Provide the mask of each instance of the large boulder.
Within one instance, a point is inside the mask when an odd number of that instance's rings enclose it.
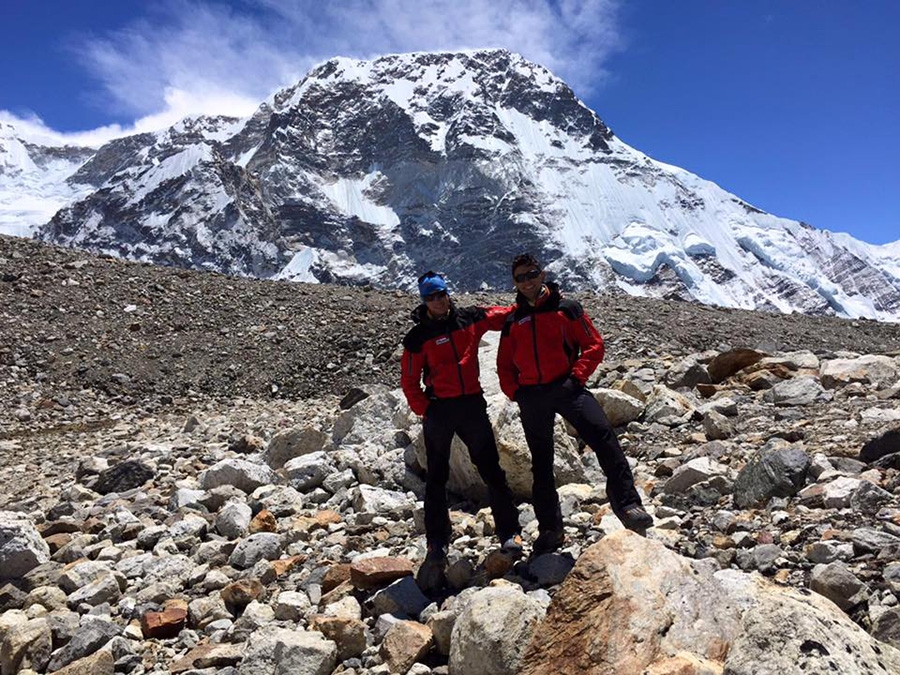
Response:
[[[468,675],[514,675],[519,672],[518,668],[523,654],[523,647],[528,644],[544,616],[545,608],[541,602],[512,587],[489,587],[475,593],[454,624],[451,640],[449,665],[451,673],[464,673]],[[543,673],[557,672],[553,667]]]
[[[32,522],[24,515],[16,512],[6,511],[0,511],[0,578],[20,578],[34,568],[50,560],[50,552],[48,544],[43,540]]]
[[[767,354],[751,349],[739,348],[726,351],[716,355],[707,366],[707,371],[712,383],[720,383],[739,371],[760,361]]]
[[[896,384],[900,376],[897,361],[891,357],[880,355],[864,355],[857,358],[849,359],[834,359],[825,361],[821,364],[820,375],[821,382],[825,388],[830,389],[841,387],[854,382],[870,385],[875,389],[884,389]]]
[[[741,508],[751,508],[765,504],[771,497],[791,497],[803,487],[810,464],[810,459],[805,451],[795,446],[770,443],[763,447],[758,454],[751,459],[738,474],[733,487],[735,505]]]
[[[199,479],[202,488],[208,490],[227,485],[233,486],[249,494],[261,486],[278,482],[276,474],[266,465],[238,459],[223,459],[201,473]]]
[[[289,461],[298,457],[322,450],[328,440],[327,434],[317,428],[306,425],[301,425],[282,431],[273,436],[263,454],[263,459],[269,467],[276,470],[281,468]]]
[[[326,639],[320,632],[266,627],[254,633],[248,642],[249,648],[238,670],[241,675],[254,675],[290,673],[294,675],[331,675],[337,663],[337,648],[334,642]]]
[[[518,405],[496,397],[489,402],[488,413],[493,425],[501,464],[506,474],[508,484],[516,497],[530,498],[532,485],[531,458],[520,419]],[[454,436],[451,447],[449,489],[477,501],[483,501],[486,496],[486,487],[470,458],[466,446],[458,436]],[[554,441],[555,445],[554,470],[557,485],[586,482],[585,470],[580,458],[577,442],[567,433],[564,421],[558,417],[554,427]],[[420,431],[415,444],[417,462],[427,470],[427,458],[424,445],[424,439]]]
[[[608,420],[613,427],[624,426],[638,419],[644,411],[644,402],[624,392],[614,389],[606,389],[600,388],[591,392],[601,406]]]
[[[660,543],[622,529],[607,536],[584,552],[554,597],[542,624],[537,627],[520,665],[519,675],[605,675],[609,673],[727,673],[733,675],[768,673],[858,672],[887,673],[900,672],[900,650],[876,641],[825,597],[774,585],[756,573],[748,574],[735,570],[719,570],[713,562],[681,557]]]
[[[695,406],[687,396],[662,385],[655,385],[649,394],[644,414],[644,420],[649,423],[655,422],[666,423],[685,421],[694,413]]]

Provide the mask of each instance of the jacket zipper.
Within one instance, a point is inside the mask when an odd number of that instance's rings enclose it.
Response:
[[[535,363],[538,379],[538,384],[542,383],[542,376],[540,368],[539,357],[537,343],[536,320],[537,314],[534,313],[531,320]]]
[[[461,367],[460,358],[453,340],[452,333],[450,330],[448,324],[447,330],[447,334],[455,357],[460,385],[461,391],[461,395],[466,395],[465,386]]]

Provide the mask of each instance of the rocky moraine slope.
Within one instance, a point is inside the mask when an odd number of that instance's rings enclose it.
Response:
[[[483,487],[458,447],[452,465],[454,540],[446,590],[423,595],[412,577],[425,551],[421,525],[424,465],[420,424],[396,389],[398,346],[416,298],[404,292],[252,280],[132,263],[0,236],[0,576],[0,673],[308,673],[317,675],[618,673],[743,675],[773,673],[900,673],[900,325],[759,313],[613,295],[579,295],[607,340],[607,359],[588,384],[618,429],[655,524],[643,537],[623,530],[610,511],[596,460],[560,422],[556,464],[568,541],[558,553],[512,561],[497,552],[490,512],[479,507]],[[527,555],[535,533],[527,452],[515,407],[498,391],[491,363],[497,336],[487,336],[483,350],[485,391],[504,466],[518,499]],[[510,294],[457,296],[458,302],[508,302]]]

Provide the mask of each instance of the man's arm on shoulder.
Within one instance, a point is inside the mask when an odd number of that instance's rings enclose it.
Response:
[[[494,331],[498,331],[502,330],[505,323],[510,314],[514,312],[516,308],[515,304],[507,306],[490,306],[481,308],[485,314],[485,319],[487,326],[487,330]]]

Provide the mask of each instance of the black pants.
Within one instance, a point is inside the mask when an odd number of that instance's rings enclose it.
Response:
[[[607,493],[614,513],[619,516],[629,507],[642,504],[635,487],[633,475],[624,453],[600,405],[588,390],[573,383],[564,381],[547,384],[521,387],[516,394],[516,401],[519,405],[522,424],[532,458],[533,488],[533,503],[540,531],[561,529],[562,521],[553,468],[554,450],[553,428],[556,412],[571,423],[579,435],[595,453],[607,479]]]
[[[429,545],[443,546],[449,543],[451,534],[446,487],[449,476],[449,463],[452,439],[456,433],[466,445],[471,459],[488,488],[489,499],[498,535],[502,541],[519,532],[518,513],[504,472],[500,464],[493,430],[486,411],[486,402],[481,394],[432,401],[426,413],[423,425],[428,468],[427,468],[425,502],[425,520],[426,538]]]

